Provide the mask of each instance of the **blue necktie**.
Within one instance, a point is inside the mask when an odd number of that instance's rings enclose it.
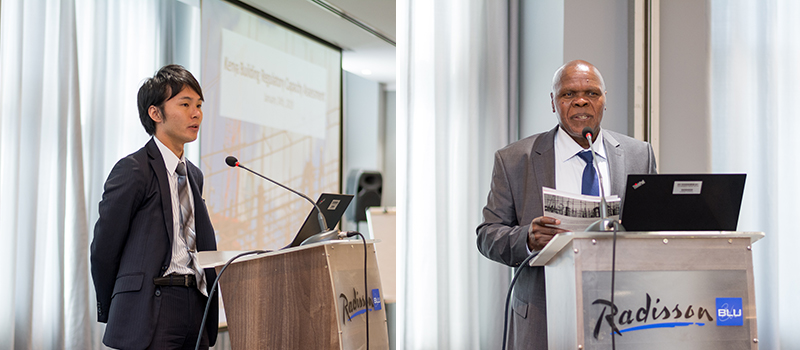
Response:
[[[577,154],[586,164],[583,172],[582,179],[582,183],[581,194],[588,195],[599,196],[599,186],[598,177],[594,167],[592,163],[592,156],[591,151],[586,150],[580,152]]]

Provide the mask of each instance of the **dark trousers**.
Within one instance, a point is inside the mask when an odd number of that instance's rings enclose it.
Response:
[[[170,286],[159,286],[161,293],[161,306],[154,336],[148,349],[155,350],[194,349],[197,340],[198,332],[203,333],[199,349],[209,349],[208,336],[205,329],[200,330],[207,297],[203,296],[196,287]]]

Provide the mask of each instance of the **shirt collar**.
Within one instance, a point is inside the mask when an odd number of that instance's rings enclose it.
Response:
[[[570,136],[559,127],[557,131],[554,143],[555,155],[555,160],[558,162],[565,162],[575,156],[580,152],[585,150]],[[595,151],[600,158],[606,159],[605,147],[603,147],[603,132],[601,129],[595,142]]]
[[[179,158],[166,146],[156,137],[154,135],[153,138],[160,151],[169,175],[172,176],[175,174],[175,170],[179,162],[185,161],[184,157]]]

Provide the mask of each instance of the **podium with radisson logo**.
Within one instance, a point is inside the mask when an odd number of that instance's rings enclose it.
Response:
[[[255,256],[244,257],[230,265],[220,278],[220,288],[225,310],[232,349],[366,349],[366,313],[369,319],[370,349],[388,349],[388,330],[374,243],[367,240],[367,291],[364,290],[364,246],[360,240],[329,241],[284,249]],[[201,265],[216,267],[218,273],[226,260],[241,252],[210,252],[201,257]]]
[[[762,232],[621,232],[617,233],[613,304],[611,296],[612,270],[612,232],[570,232],[558,235],[530,262],[531,266],[545,266],[547,305],[548,343],[550,349],[611,349],[613,340],[616,349],[702,349],[707,350],[758,349],[752,254],[752,244],[764,236]]]

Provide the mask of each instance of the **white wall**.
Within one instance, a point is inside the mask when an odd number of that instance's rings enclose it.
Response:
[[[660,8],[660,134],[660,157],[658,167],[660,173],[691,173],[711,171],[710,87],[710,11],[709,0],[662,0]]]
[[[380,87],[379,83],[368,80],[351,73],[343,71],[343,115],[343,188],[351,169],[380,170],[381,166],[379,156],[379,118],[381,114],[380,105]]]
[[[518,139],[549,130],[557,124],[557,117],[552,111],[550,100],[551,85],[553,74],[564,62],[564,4],[564,0],[544,1],[523,1],[519,3],[520,20],[519,20],[519,130]],[[512,136],[511,142],[516,141]]]
[[[601,127],[625,134],[633,134],[628,129],[631,116],[629,112],[629,74],[633,74],[629,60],[629,19],[628,12],[629,0],[566,0],[564,8],[564,62],[579,59],[585,60],[596,66],[603,76],[608,94],[606,99],[607,107]]]
[[[585,59],[599,68],[604,76],[608,93],[608,109],[601,124],[604,128],[632,135],[632,105],[631,4],[628,0],[557,0],[553,1],[520,1],[519,138],[550,129],[558,123],[551,109],[549,97],[553,72],[564,62],[575,59]],[[662,173],[693,172],[711,172],[711,150],[709,93],[710,13],[709,0],[661,0],[659,9],[660,31],[660,96],[660,153],[658,169]]]
[[[342,170],[343,192],[347,191],[347,177],[352,169],[360,169],[378,171],[382,173],[383,185],[382,206],[394,206],[396,185],[395,164],[395,116],[396,100],[394,91],[385,91],[385,86],[381,84],[345,71],[343,71],[343,165]],[[347,226],[348,229],[355,229],[355,226]]]
[[[382,201],[382,206],[396,206],[396,91],[384,91],[382,94],[384,99],[385,113],[382,141],[384,146],[383,167],[382,175],[384,183]]]
[[[520,138],[551,129],[558,122],[550,103],[551,82],[555,70],[566,62],[577,59],[583,59],[595,65],[603,75],[607,91],[607,110],[601,125],[605,128],[630,135],[629,80],[629,29],[628,0],[557,0],[553,1],[520,1],[520,68],[519,104],[520,112]]]

